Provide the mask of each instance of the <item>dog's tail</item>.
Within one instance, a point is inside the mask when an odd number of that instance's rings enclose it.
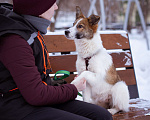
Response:
[[[125,82],[123,81],[119,81],[121,82],[118,82],[113,86],[111,91],[112,93],[113,107],[123,111],[128,112],[129,110],[129,93],[128,88]]]

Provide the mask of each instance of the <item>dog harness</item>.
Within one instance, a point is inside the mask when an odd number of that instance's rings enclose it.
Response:
[[[88,70],[89,60],[92,58],[90,57],[86,57],[88,58],[84,58],[86,67],[86,70]]]
[[[99,49],[96,53],[89,57],[84,58],[86,67],[86,70],[88,70],[89,62],[90,59],[94,56],[99,53],[100,50]]]

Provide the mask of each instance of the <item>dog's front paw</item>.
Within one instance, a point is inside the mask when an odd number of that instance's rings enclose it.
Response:
[[[75,84],[77,81],[75,78],[70,84]]]
[[[70,83],[73,84],[79,82],[81,80],[81,76],[77,76],[79,77],[75,77],[75,79]]]
[[[81,74],[82,77],[85,77],[89,75],[90,73],[90,71],[83,71]]]

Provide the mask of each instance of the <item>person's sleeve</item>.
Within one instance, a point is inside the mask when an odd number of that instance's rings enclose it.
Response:
[[[76,98],[77,94],[77,90],[75,86],[71,84],[65,84],[61,86],[51,86],[47,85],[47,86],[42,83],[41,77],[36,65],[35,64],[35,59],[33,55],[33,52],[31,48],[25,40],[21,37],[17,35],[10,35],[4,39],[1,40],[1,46],[0,44],[1,50],[0,48],[1,53],[0,60],[4,65],[10,72],[22,95],[27,102],[32,105],[38,105],[36,106],[43,105],[49,105],[63,103],[70,100],[74,100]]]

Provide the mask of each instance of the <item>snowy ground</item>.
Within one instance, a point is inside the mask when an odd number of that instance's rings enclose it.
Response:
[[[132,55],[135,69],[137,83],[138,85],[138,89],[140,98],[150,100],[150,82],[149,84],[150,80],[150,50],[147,49],[146,39],[144,37],[143,33],[139,34],[137,30],[135,29],[134,28],[131,32],[131,34],[129,34],[129,38],[131,46]],[[147,29],[147,33],[149,40],[150,43],[150,28]]]

